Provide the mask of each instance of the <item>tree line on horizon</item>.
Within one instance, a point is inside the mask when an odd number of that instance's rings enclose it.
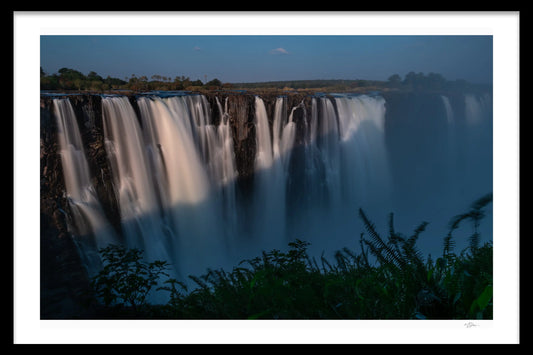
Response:
[[[303,89],[326,88],[339,91],[355,91],[359,89],[374,90],[380,90],[387,89],[411,91],[456,91],[475,90],[481,88],[486,89],[487,85],[473,84],[461,79],[453,81],[447,80],[443,75],[431,72],[427,74],[411,71],[402,78],[399,74],[392,74],[386,81],[357,79],[332,79],[310,80],[276,81],[245,83],[237,83],[232,85],[244,89],[268,88],[283,89]]]
[[[41,66],[40,73],[40,90],[67,90],[90,91],[126,90],[139,91],[164,90],[193,90],[197,88],[202,88],[211,89],[223,87],[225,85],[218,79],[214,79],[208,82],[204,83],[200,80],[192,80],[188,77],[184,76],[177,76],[174,78],[153,74],[150,79],[146,76],[138,76],[135,74],[125,78],[125,80],[109,76],[105,78],[92,71],[86,75],[77,70],[69,68],[60,68],[57,73],[49,74],[45,73]]]
[[[41,66],[40,73],[40,90],[62,90],[95,91],[99,92],[114,90],[148,91],[155,90],[171,91],[180,90],[186,90],[190,91],[199,90],[240,89],[281,89],[300,90],[326,88],[329,90],[346,91],[362,89],[371,90],[381,90],[385,89],[415,91],[455,91],[474,90],[487,85],[476,85],[460,79],[453,81],[448,80],[440,74],[431,72],[427,74],[411,71],[402,78],[399,74],[392,74],[387,81],[355,79],[346,80],[342,79],[331,79],[297,80],[239,83],[224,83],[216,78],[205,83],[198,79],[194,81],[185,76],[177,76],[173,78],[154,74],[150,78],[133,74],[125,80],[108,76],[104,78],[92,70],[86,75],[74,69],[68,68],[62,68],[53,74],[46,74]]]

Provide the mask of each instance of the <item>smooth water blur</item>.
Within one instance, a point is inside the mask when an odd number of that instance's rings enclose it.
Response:
[[[439,255],[450,218],[465,211],[474,200],[492,191],[492,116],[490,96],[467,95],[460,98],[441,95],[411,98],[390,104],[380,95],[318,95],[311,98],[310,110],[305,110],[298,127],[292,118],[297,107],[287,107],[287,97],[278,97],[274,104],[273,116],[269,118],[263,99],[257,95],[254,100],[256,150],[252,188],[240,193],[227,101],[215,100],[220,117],[212,117],[211,107],[204,95],[145,95],[137,98],[139,118],[126,96],[102,97],[102,108],[106,149],[111,168],[122,222],[123,238],[127,246],[143,248],[146,258],[170,261],[175,276],[187,282],[187,275],[202,275],[209,267],[230,269],[245,259],[260,256],[262,251],[287,248],[287,243],[297,238],[311,243],[309,250],[312,255],[331,257],[343,247],[358,250],[360,234],[366,232],[357,212],[361,207],[385,238],[388,232],[389,213],[393,212],[396,230],[408,235],[424,220],[430,223],[418,241],[424,254]],[[72,147],[63,155],[67,190],[73,200],[84,200],[78,194],[91,188],[81,143],[62,142],[62,146]],[[59,135],[77,141],[77,122],[71,119],[60,123],[60,129],[72,133]],[[482,236],[492,240],[491,214],[483,224]],[[57,112],[64,112],[66,102],[56,98],[55,102]],[[304,138],[296,144],[297,129],[303,129],[297,135]],[[464,242],[458,241],[458,248],[468,245],[465,237]],[[100,222],[90,222],[94,231]]]
[[[421,234],[418,244],[425,253],[436,257],[442,254],[443,239],[449,229],[449,221],[454,216],[468,211],[474,201],[493,191],[492,101],[490,95],[419,95],[395,104],[394,113],[392,107],[386,118],[386,139],[389,156],[392,186],[393,208],[397,230],[409,235],[423,221],[429,222],[425,232]],[[456,250],[460,251],[468,245],[468,236],[472,234],[472,226],[465,222],[463,228],[455,233],[457,245]],[[492,240],[492,204],[487,207],[487,215],[482,223],[482,242]]]
[[[66,191],[66,195],[73,220],[73,239],[76,244],[89,275],[95,275],[101,267],[98,249],[104,247],[110,243],[117,243],[118,239],[107,219],[100,204],[92,182],[88,163],[86,159],[85,151],[73,108],[68,99],[53,99],[53,106],[58,128],[59,152],[63,169],[63,175]]]

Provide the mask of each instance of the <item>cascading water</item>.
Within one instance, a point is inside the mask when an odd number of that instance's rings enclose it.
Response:
[[[403,101],[395,102],[395,111],[386,121],[387,144],[391,166],[393,201],[393,208],[397,230],[412,231],[421,221],[428,221],[429,225],[418,243],[421,250],[434,256],[442,254],[442,240],[449,230],[449,222],[452,217],[468,209],[472,202],[492,191],[492,107],[489,96],[482,95],[450,93],[438,95],[419,94],[408,97]],[[470,232],[465,224],[464,237],[457,237],[456,250],[461,250],[468,245],[466,241]],[[492,226],[490,213],[483,224],[486,229],[481,234],[492,239]]]
[[[329,199],[328,203],[332,206],[338,206],[341,197],[340,192],[340,158],[339,151],[340,147],[338,143],[339,137],[337,116],[332,101],[327,98],[320,98],[321,117],[319,118],[317,144],[318,150],[321,154],[321,162],[324,170],[324,184],[326,188]]]
[[[277,129],[272,136],[264,101],[256,95],[255,100],[256,151],[255,162],[253,207],[254,213],[254,224],[252,228],[252,240],[259,241],[258,245],[265,245],[268,249],[281,247],[285,241],[285,179],[281,157],[280,146],[281,118],[281,111],[280,107],[283,103],[282,98],[277,99],[277,115],[274,120]]]
[[[135,98],[138,115],[128,97],[102,96],[102,114],[106,148],[121,219],[121,238],[127,246],[141,248],[149,260],[166,260],[175,266],[174,276],[186,281],[188,275],[202,275],[209,268],[230,268],[246,258],[258,256],[262,250],[284,249],[289,241],[297,238],[311,242],[310,252],[318,254],[356,246],[363,228],[357,214],[358,207],[376,218],[386,218],[394,209],[407,224],[397,229],[410,231],[413,225],[405,211],[415,211],[413,224],[422,221],[417,213],[435,203],[450,217],[462,207],[457,201],[468,203],[491,189],[492,178],[479,183],[479,174],[491,174],[491,151],[477,152],[482,147],[491,146],[490,135],[479,133],[477,127],[491,124],[488,98],[465,97],[463,106],[453,106],[450,99],[444,95],[439,98],[444,119],[433,131],[446,146],[432,147],[409,139],[425,133],[399,129],[395,140],[388,134],[386,100],[380,96],[354,95],[312,96],[307,111],[304,102],[294,107],[288,107],[288,97],[276,97],[270,119],[263,98],[254,97],[255,152],[252,188],[247,189],[245,198],[240,194],[231,121],[227,100],[223,103],[216,96],[215,103],[219,116],[215,117],[207,99],[202,95],[142,96]],[[66,188],[74,218],[85,216],[79,226],[89,226],[99,247],[117,239],[106,234],[106,221],[91,186],[90,175],[73,110],[68,108],[68,100],[53,100],[58,114]],[[420,159],[429,147],[440,154],[435,155],[437,162]],[[439,175],[438,189],[425,177]],[[472,189],[467,199],[460,194],[465,189]],[[295,120],[296,109],[304,113]],[[438,164],[438,171],[427,176]],[[90,252],[79,249],[90,258]],[[454,209],[444,209],[445,203]]]
[[[338,110],[341,157],[342,194],[345,203],[356,202],[361,206],[384,209],[390,208],[390,201],[386,200],[390,197],[390,176],[388,158],[385,142],[385,100],[380,97],[372,98],[367,96],[335,97]]]
[[[57,121],[59,145],[67,198],[73,219],[74,239],[90,275],[96,274],[101,266],[98,249],[106,246],[110,243],[117,243],[118,239],[111,227],[103,211],[92,183],[89,167],[86,157],[80,132],[77,123],[75,114],[69,99],[53,99],[53,107]]]
[[[306,119],[303,173],[301,175],[304,181],[291,185],[291,193],[306,197],[290,212],[293,216],[289,222],[291,226],[291,238],[298,237],[311,241],[311,249],[318,253],[324,251],[333,252],[347,245],[353,245],[356,230],[362,230],[356,213],[359,207],[381,211],[390,208],[390,189],[387,152],[384,137],[385,102],[382,97],[338,95],[332,99],[325,97],[313,97],[311,104],[311,115]]]
[[[205,272],[205,265],[220,265],[225,255],[222,251],[228,248],[226,237],[221,228],[224,203],[232,200],[233,196],[228,196],[229,187],[224,195],[213,181],[221,177],[229,181],[222,188],[231,183],[227,165],[217,166],[218,154],[224,153],[223,145],[227,143],[227,134],[222,127],[223,141],[218,135],[219,129],[208,122],[204,111],[205,103],[190,97],[139,97],[137,101],[140,114],[140,124],[129,101],[123,97],[107,97],[102,100],[107,144],[117,191],[127,246],[143,248],[149,260],[167,260],[176,267],[175,271],[177,275]]]
[[[103,97],[102,102],[102,108],[106,149],[110,163],[119,206],[125,243],[129,248],[139,248],[145,251],[146,259],[153,260],[157,259],[172,260],[168,252],[171,248],[171,238],[165,238],[162,229],[162,223],[156,191],[157,186],[154,182],[153,170],[148,159],[148,151],[145,147],[143,133],[132,106],[126,97]]]
[[[223,109],[218,97],[216,99],[220,114],[219,118],[220,122],[216,130],[218,137],[218,143],[213,151],[211,160],[213,168],[212,169],[215,182],[218,186],[222,203],[222,216],[226,226],[225,230],[227,239],[232,246],[235,242],[238,225],[236,193],[236,180],[238,176],[233,145],[233,138],[227,108],[227,98]]]

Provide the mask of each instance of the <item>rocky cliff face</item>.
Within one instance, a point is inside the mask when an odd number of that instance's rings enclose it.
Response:
[[[219,92],[206,94],[206,95],[213,111],[213,116],[218,117],[219,113],[216,98],[220,101],[223,108],[227,98],[227,110],[233,131],[235,156],[239,177],[244,179],[249,178],[253,175],[256,144],[255,139],[255,111],[254,94],[246,93]],[[287,116],[291,113],[292,107],[296,108],[293,114],[293,118],[297,125],[299,134],[296,138],[296,145],[301,144],[303,139],[302,135],[305,115],[305,111],[310,112],[311,102],[310,96],[306,94],[292,93],[283,93],[287,98],[287,104],[285,108]],[[265,107],[269,118],[272,118],[276,101],[276,98],[282,93],[258,93],[265,103]]]
[[[52,108],[53,99],[58,96],[41,96],[41,150],[40,154],[41,198],[41,318],[72,318],[82,314],[90,295],[89,278],[83,266],[70,232],[71,224],[69,207],[66,199],[57,134],[57,125]],[[438,179],[443,172],[433,167],[434,152],[419,147],[430,147],[435,150],[444,149],[447,116],[439,94],[383,93],[386,104],[385,127],[387,148],[391,159],[393,176],[400,190],[407,195],[421,188],[412,177],[414,172],[428,179]],[[214,122],[220,118],[219,105],[226,109],[232,130],[238,180],[238,190],[245,196],[253,183],[256,146],[255,115],[255,94],[263,98],[269,119],[273,117],[277,97],[282,94],[287,98],[284,109],[287,117],[292,113],[297,128],[292,158],[296,162],[303,160],[304,129],[311,114],[311,95],[304,93],[266,93],[213,92],[204,94],[209,102]],[[119,210],[112,181],[111,172],[105,149],[101,95],[68,95],[74,108],[81,132],[94,186],[105,214],[118,233],[121,227]],[[448,95],[457,123],[464,124],[465,103],[462,94],[455,97]],[[299,177],[304,173],[302,167],[292,163],[289,184],[298,184]],[[306,196],[292,196],[288,198],[288,209],[297,208],[299,201]],[[140,118],[135,95],[128,95],[130,102]],[[423,172],[419,163],[426,158]]]
[[[77,252],[75,243],[70,234],[71,224],[69,206],[65,196],[65,186],[59,151],[56,119],[53,112],[53,99],[59,96],[41,96],[41,150],[40,154],[41,196],[41,318],[72,318],[82,313],[90,300],[89,278]],[[94,186],[105,213],[116,230],[120,230],[120,218],[109,165],[105,149],[101,102],[101,95],[77,94],[68,96],[76,114]],[[234,148],[240,188],[244,194],[253,181],[255,155],[255,95],[246,93],[218,92],[206,94],[215,123],[220,115],[216,99],[227,109],[234,140]],[[294,106],[293,118],[299,128],[304,126],[305,111],[310,112],[310,98],[302,94],[289,94],[286,107],[288,116]],[[273,114],[277,93],[262,94],[269,117]],[[129,99],[134,109],[139,114],[135,96],[130,94]],[[303,140],[302,134],[296,135],[296,145]]]
[[[89,288],[89,282],[87,274],[83,267],[74,242],[70,236],[69,225],[69,214],[68,205],[64,195],[64,184],[58,144],[56,122],[51,112],[49,100],[41,100],[41,117],[40,156],[41,160],[40,169],[41,174],[40,205],[40,229],[41,259],[40,263],[41,283],[41,318],[67,318],[80,312]]]

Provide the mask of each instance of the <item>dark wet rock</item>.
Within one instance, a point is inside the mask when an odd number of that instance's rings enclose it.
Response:
[[[89,301],[90,288],[89,277],[78,254],[76,245],[71,232],[72,227],[69,207],[66,197],[57,134],[57,126],[52,107],[53,98],[68,97],[75,111],[81,133],[94,187],[105,214],[113,227],[119,232],[121,227],[119,210],[111,172],[105,148],[104,129],[102,114],[102,96],[95,94],[77,94],[73,95],[41,95],[40,166],[41,186],[41,318],[70,318],[83,313],[83,308]],[[298,156],[297,147],[302,147],[305,140],[304,132],[311,112],[311,97],[305,93],[293,93],[269,91],[246,92],[218,91],[210,93],[203,93],[209,101],[213,118],[216,124],[220,119],[221,113],[217,104],[217,98],[223,108],[227,108],[227,114],[232,130],[236,164],[238,175],[238,193],[244,196],[250,195],[248,190],[253,188],[253,178],[256,150],[255,113],[255,100],[256,94],[263,99],[268,116],[272,120],[277,97],[282,96],[287,97],[284,114],[288,117],[292,113],[297,129],[294,155]],[[139,118],[136,94],[132,93],[127,96]]]

